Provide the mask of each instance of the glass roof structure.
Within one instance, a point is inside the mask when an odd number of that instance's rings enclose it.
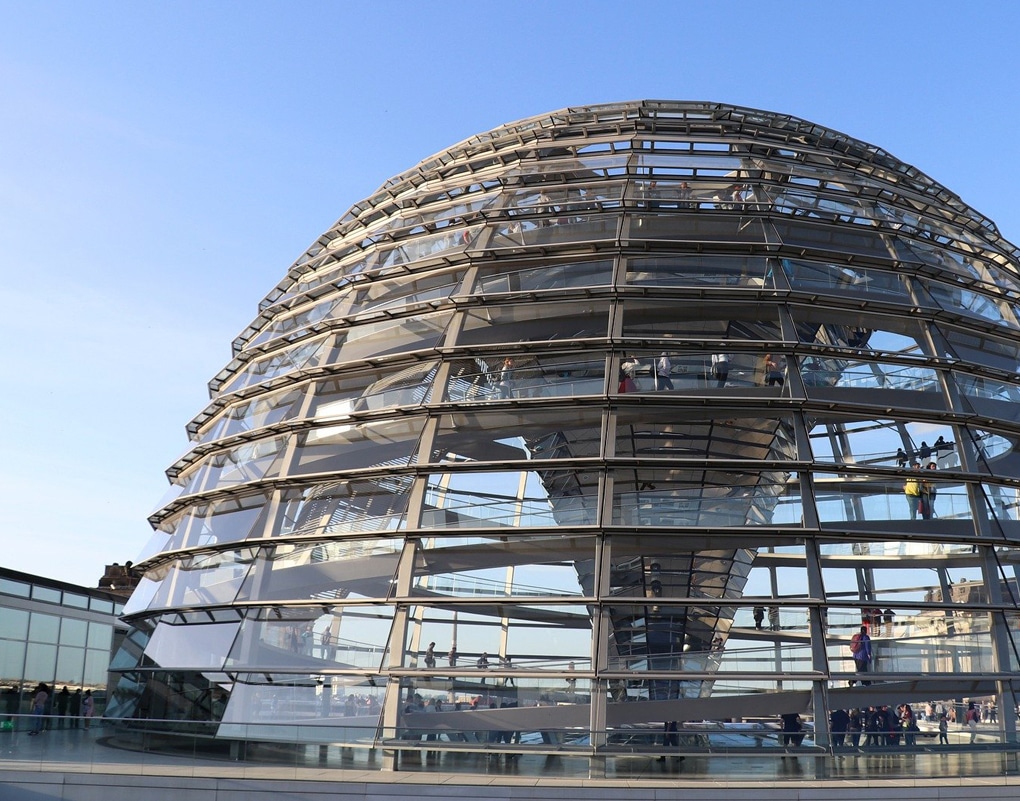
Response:
[[[958,730],[971,702],[986,710],[978,745],[1015,748],[1020,532],[1020,255],[991,222],[929,177],[873,145],[794,117],[709,102],[640,101],[561,110],[499,127],[427,159],[354,205],[292,265],[233,344],[232,360],[210,382],[210,403],[190,422],[191,449],[167,471],[174,490],[151,520],[156,534],[137,564],[145,574],[124,612],[133,629],[112,668],[121,675],[107,714],[174,732],[182,721],[204,721],[211,739],[252,743],[294,742],[382,752],[377,768],[391,769],[410,754],[483,753],[513,759],[531,752],[587,760],[592,776],[612,775],[625,760],[739,751],[783,753],[780,716],[802,716],[800,746],[824,758],[849,745],[835,711],[908,704],[933,743],[941,711]],[[864,629],[872,653],[850,650]]]

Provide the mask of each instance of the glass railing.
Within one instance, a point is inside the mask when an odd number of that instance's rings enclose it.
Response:
[[[377,709],[346,715],[342,697],[320,708],[318,714],[298,720],[255,723],[169,719],[93,720],[91,729],[44,729],[40,736],[30,737],[30,715],[8,716],[9,728],[0,729],[5,747],[0,753],[0,763],[9,769],[63,773],[171,775],[200,763],[207,776],[244,776],[251,782],[254,767],[267,779],[322,781],[322,769],[354,770],[363,783],[374,771],[441,772],[467,775],[504,773],[510,776],[591,779],[594,758],[606,778],[644,779],[679,774],[686,780],[793,780],[844,779],[845,762],[820,758],[848,753],[911,754],[911,759],[867,766],[868,780],[947,778],[959,783],[961,775],[998,777],[1017,773],[1015,740],[1006,736],[994,713],[984,712],[972,735],[963,718],[968,706],[964,699],[945,699],[912,705],[917,728],[907,738],[899,726],[827,736],[816,732],[821,724],[808,714],[791,716],[787,732],[779,716],[749,716],[739,721],[711,720],[620,722],[593,730],[582,716],[567,723],[546,722],[536,727],[529,712],[545,713],[494,692],[480,694],[468,701],[434,703],[420,696],[408,702],[395,727],[380,729]],[[674,707],[669,699],[656,701],[631,693],[632,708],[656,706],[666,717]],[[946,711],[953,718],[946,726],[945,746],[938,743],[937,709]],[[569,713],[570,708],[548,698],[538,704]],[[667,760],[666,766],[651,773],[649,769],[658,760]],[[799,754],[816,758],[788,763]],[[680,757],[699,757],[696,761],[676,762]],[[718,693],[733,688],[718,683]]]

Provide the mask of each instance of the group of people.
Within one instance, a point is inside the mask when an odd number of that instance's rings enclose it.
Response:
[[[32,692],[31,709],[32,720],[29,735],[37,735],[49,728],[47,718],[56,715],[58,728],[63,728],[64,719],[68,719],[71,728],[78,728],[80,722],[87,731],[95,712],[95,702],[90,689],[83,692],[79,688],[72,694],[66,686],[54,695],[47,684],[40,682]]]
[[[838,748],[848,746],[855,748],[860,747],[863,735],[865,747],[896,746],[902,744],[908,746],[916,746],[916,738],[920,729],[910,704],[901,704],[892,710],[888,705],[870,706],[866,709],[841,709],[833,710],[830,715],[830,727],[833,747]],[[948,743],[948,725],[943,728],[940,724],[940,743],[945,732],[946,738],[943,742]]]
[[[780,618],[780,611],[778,607],[770,607],[768,610],[769,630],[777,631],[781,629]],[[763,630],[766,613],[765,607],[761,606],[757,606],[753,608],[753,617],[756,630]]]
[[[831,741],[834,748],[850,747],[855,748],[866,747],[899,746],[915,746],[920,729],[917,716],[910,704],[900,704],[893,709],[886,705],[869,706],[865,708],[835,709],[830,714]],[[952,708],[946,709],[943,705],[932,702],[926,706],[928,720],[937,724],[939,745],[949,745],[949,725],[956,721]],[[782,745],[799,745],[804,738],[802,721],[799,714],[792,713],[781,715],[782,724],[780,741]],[[970,732],[970,743],[976,742],[977,724],[982,719],[979,704],[970,702],[964,716],[964,724]]]
[[[435,669],[437,663],[435,650],[437,644],[433,641],[429,643],[423,658],[425,669]],[[447,654],[448,666],[456,669],[459,657],[455,643],[450,648]],[[490,661],[488,653],[483,651],[476,660],[475,666],[479,669],[486,670],[490,667]],[[511,669],[513,665],[509,654],[498,657],[501,669]],[[513,684],[512,677],[507,683]]]
[[[937,469],[936,462],[929,462],[923,470],[920,462],[915,461],[912,466],[911,472],[904,484],[903,491],[908,504],[908,510],[911,520],[916,520],[919,512],[923,520],[931,520],[935,513],[934,508],[937,495],[937,488],[934,482],[926,477],[925,471],[933,471]]]
[[[954,449],[953,444],[948,442],[940,435],[933,445],[929,446],[926,441],[922,441],[915,454],[912,449],[904,450],[903,446],[897,449],[895,458],[898,467],[904,468],[910,463],[927,463],[933,459],[937,462],[941,462],[947,455],[952,453]]]

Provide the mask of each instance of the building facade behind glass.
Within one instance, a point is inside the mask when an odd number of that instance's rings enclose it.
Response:
[[[105,709],[108,673],[112,650],[118,643],[124,627],[115,617],[122,611],[123,599],[101,590],[94,590],[0,568],[0,684],[3,694],[2,718],[6,728],[23,729],[30,711],[35,688],[42,682],[50,688],[48,725],[52,727],[68,726],[76,705],[70,696],[90,690],[95,699],[95,714],[100,717]],[[67,698],[59,697],[64,687],[68,688]]]
[[[980,746],[1015,746],[1020,445],[1020,259],[993,224],[929,177],[875,147],[794,117],[718,104],[646,101],[565,110],[514,123],[466,140],[388,181],[321,236],[263,301],[189,429],[193,447],[168,473],[176,491],[152,519],[157,533],[139,564],[145,575],[124,611],[134,627],[114,665],[122,676],[109,714],[171,729],[181,720],[206,722],[209,737],[248,743],[299,742],[385,753],[377,765],[391,768],[398,753],[480,752],[509,759],[548,754],[581,759],[595,776],[619,773],[626,761],[747,749],[767,756],[794,742],[823,756],[846,746],[845,717],[866,727],[885,704],[899,714],[882,720],[884,747],[911,747],[945,716],[957,740],[970,703],[984,709]]]

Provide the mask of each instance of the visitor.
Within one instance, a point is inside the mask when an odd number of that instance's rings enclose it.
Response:
[[[638,386],[636,380],[636,372],[640,364],[637,358],[632,356],[624,360],[621,364],[620,380],[618,390],[621,393],[632,393],[638,391]]]
[[[857,708],[850,710],[847,731],[850,741],[849,745],[855,749],[860,747],[861,738],[865,723],[862,711]]]
[[[900,718],[900,723],[903,733],[905,746],[916,746],[916,733],[920,730],[915,719],[912,708],[908,704],[904,704],[901,711]]]
[[[672,363],[666,352],[662,352],[656,363],[655,376],[655,391],[673,390],[674,386],[671,380],[670,376],[672,369]]]
[[[887,608],[883,612],[883,620],[885,627],[885,637],[892,637],[894,614],[894,610]]]
[[[832,737],[832,744],[834,748],[840,748],[845,744],[845,740],[851,721],[851,716],[845,709],[833,709],[830,714],[830,729]]]
[[[936,516],[934,510],[934,504],[937,494],[937,488],[934,481],[926,480],[922,482],[923,502],[923,513],[924,519],[930,519]],[[926,466],[926,470],[933,471],[937,470],[937,466],[935,462],[929,462]]]
[[[781,715],[782,723],[782,731],[781,742],[783,746],[800,746],[804,740],[803,723],[801,716],[796,713],[788,713]]]
[[[43,730],[46,706],[49,696],[49,689],[46,684],[42,683],[37,685],[34,693],[31,710],[32,716],[32,727],[28,735],[37,735]]]
[[[690,202],[692,198],[692,191],[689,183],[685,181],[680,184],[678,195],[681,208],[696,208],[695,204]]]
[[[911,521],[916,520],[920,506],[922,497],[921,479],[912,475],[905,483],[903,489],[904,495],[908,503],[908,510]],[[920,471],[921,468],[920,463],[915,461],[912,466],[912,471]]]
[[[772,354],[766,354],[764,359],[765,379],[766,386],[784,386],[785,382],[785,376],[781,364],[782,356],[778,360],[773,358]]]
[[[721,388],[725,387],[728,377],[729,369],[729,362],[728,355],[724,353],[722,354],[714,354],[711,356],[712,370],[712,374],[717,383],[717,388]]]
[[[970,744],[975,744],[977,736],[977,726],[980,718],[980,714],[974,702],[970,702],[965,716],[965,722],[970,731]]]
[[[511,399],[513,396],[513,380],[514,362],[512,358],[505,358],[497,378],[497,390],[500,399]]]
[[[65,718],[67,714],[71,695],[67,686],[64,686],[59,693],[56,694],[56,703],[58,719],[58,728],[63,729],[65,724]]]
[[[88,730],[95,710],[94,701],[91,690],[86,690],[81,705],[81,711],[84,729]]]
[[[869,670],[873,658],[872,645],[867,627],[862,625],[859,632],[852,637],[849,647],[853,657],[857,674],[866,674]],[[861,680],[862,686],[870,686],[870,681]],[[854,687],[858,680],[849,680],[849,686]]]

